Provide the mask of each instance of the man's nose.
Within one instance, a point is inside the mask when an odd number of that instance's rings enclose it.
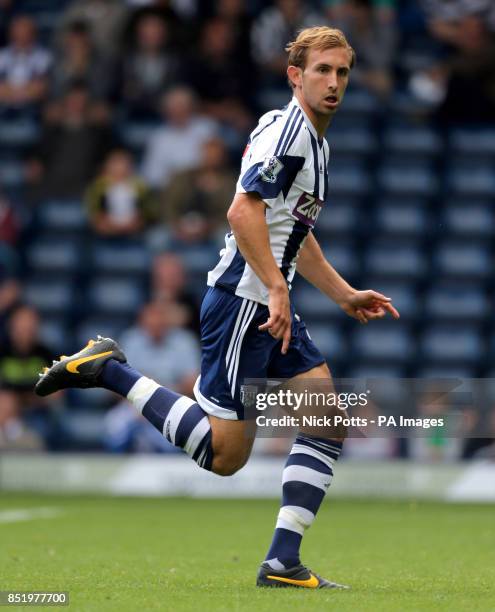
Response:
[[[332,72],[329,76],[327,84],[329,90],[336,90],[338,86],[337,74]]]

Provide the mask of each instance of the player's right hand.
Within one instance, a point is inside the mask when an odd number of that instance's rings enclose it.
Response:
[[[291,337],[291,320],[289,294],[287,286],[275,288],[269,291],[269,301],[268,305],[269,313],[269,319],[257,328],[261,331],[268,331],[275,339],[282,339],[282,344],[281,353],[286,354],[288,349]]]

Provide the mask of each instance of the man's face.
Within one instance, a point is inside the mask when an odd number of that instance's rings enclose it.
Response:
[[[298,80],[303,98],[314,113],[318,115],[331,116],[337,111],[341,103],[349,80],[351,55],[349,51],[341,46],[324,50],[310,50],[307,56],[306,65]]]
[[[35,29],[34,24],[30,18],[26,17],[19,17],[12,22],[10,33],[10,39],[12,44],[16,47],[23,49],[29,48],[34,41],[35,35]]]

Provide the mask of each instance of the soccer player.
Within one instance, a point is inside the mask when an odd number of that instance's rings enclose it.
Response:
[[[249,457],[253,440],[248,434],[240,390],[243,379],[273,377],[286,379],[301,378],[330,380],[330,372],[321,353],[312,342],[300,317],[294,312],[288,293],[296,271],[339,305],[349,315],[364,323],[387,315],[399,316],[390,299],[372,290],[359,291],[351,287],[326,260],[311,230],[327,197],[327,167],[329,152],[324,134],[341,103],[355,58],[352,50],[341,31],[327,27],[305,28],[287,48],[289,52],[287,74],[294,96],[285,109],[265,113],[251,135],[243,157],[240,178],[227,216],[231,227],[219,264],[208,274],[208,288],[201,309],[202,372],[195,385],[195,401],[168,390],[130,367],[115,340],[99,337],[73,356],[64,356],[42,374],[35,390],[43,396],[65,387],[104,387],[126,397],[171,443],[184,449],[201,468],[229,476],[241,468]],[[333,476],[333,465],[341,452],[343,438],[329,439],[298,433],[283,472],[283,497],[271,546],[257,576],[257,586],[333,588],[342,586],[320,577],[301,564],[298,553],[304,531],[311,525]]]

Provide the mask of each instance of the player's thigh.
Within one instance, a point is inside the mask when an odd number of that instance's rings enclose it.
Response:
[[[292,388],[296,388],[298,392],[305,390],[309,392],[320,393],[327,397],[332,394],[335,394],[335,388],[331,373],[326,363],[323,363],[305,372],[299,373],[292,378],[290,383]],[[300,431],[311,435],[316,435],[330,439],[342,441],[346,436],[346,429],[342,424],[330,427],[316,428],[313,426],[300,427]],[[329,405],[322,401],[320,402],[312,402],[310,406],[305,407],[306,414],[318,417],[328,417],[333,420],[333,417],[340,415],[347,417],[347,412],[334,405]],[[316,381],[311,385],[311,380]]]
[[[245,464],[250,454],[253,444],[255,436],[252,423],[242,420],[234,420],[224,419],[210,415],[209,418],[212,431],[212,441],[214,458],[220,459],[223,464],[238,468]]]

